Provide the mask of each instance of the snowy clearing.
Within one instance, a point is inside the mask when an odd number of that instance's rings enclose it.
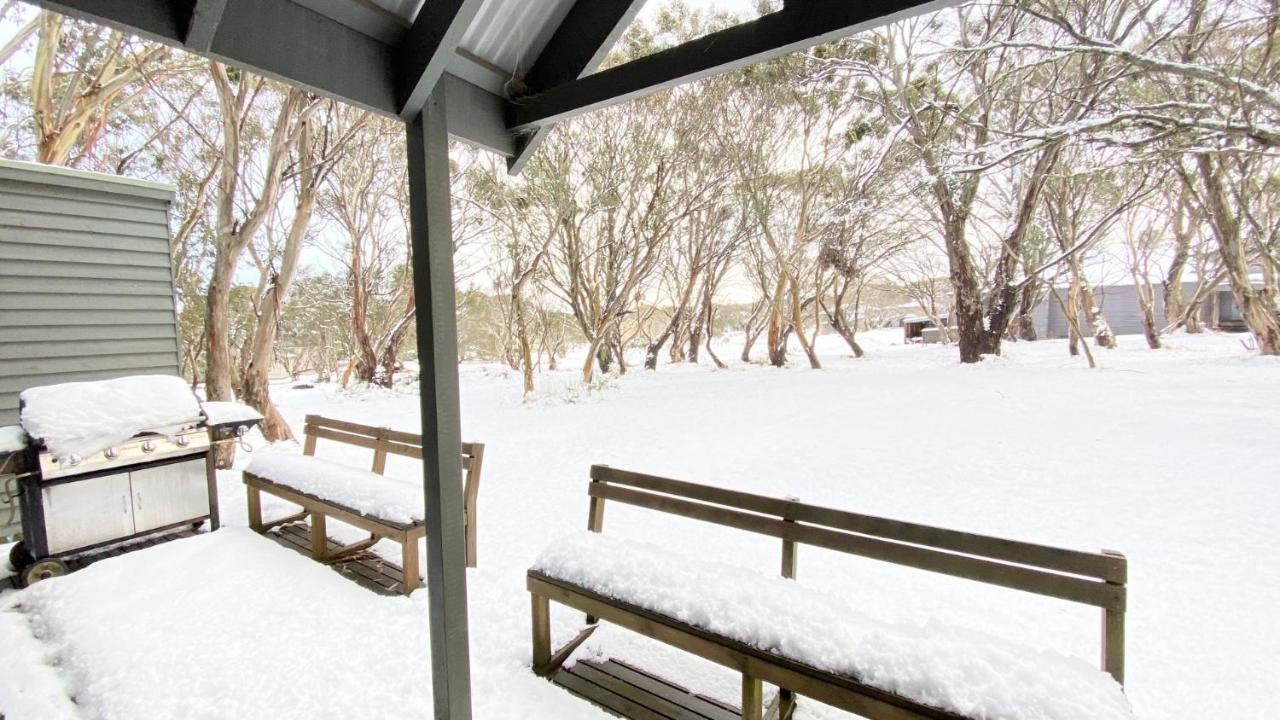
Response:
[[[836,338],[822,337],[824,371],[736,365],[727,371],[684,366],[634,372],[584,393],[572,372],[540,376],[540,397],[522,404],[519,376],[500,367],[466,365],[462,371],[464,439],[488,443],[478,511],[480,568],[469,570],[473,689],[477,718],[604,718],[606,714],[529,673],[529,604],[523,576],[548,541],[586,527],[588,466],[600,463],[863,512],[1084,550],[1119,549],[1130,558],[1127,691],[1137,718],[1264,720],[1280,716],[1280,701],[1271,684],[1280,659],[1280,555],[1274,530],[1280,361],[1247,355],[1236,336],[1173,336],[1170,351],[1148,352],[1137,337],[1122,337],[1120,350],[1099,353],[1102,370],[1089,371],[1057,341],[1008,345],[1006,357],[961,367],[952,347],[900,346],[896,330],[868,334],[869,359],[847,360]],[[0,642],[0,665],[25,667],[34,678],[18,698],[13,683],[0,683],[0,709],[10,720],[51,715],[35,711],[37,690],[66,688],[88,718],[251,717],[430,717],[425,591],[406,599],[375,596],[290,550],[235,529],[138,552],[0,599],[0,633],[7,639],[27,626],[36,638]],[[882,622],[973,631],[1097,663],[1099,619],[1094,609],[803,547],[798,580]],[[764,572],[776,570],[778,547],[770,538],[614,505],[606,513],[605,533]],[[405,391],[278,388],[274,391],[297,433],[307,412],[417,432],[417,398]],[[619,658],[736,704],[737,675],[624,631],[605,626],[578,652]],[[245,494],[236,472],[220,476],[223,522],[244,524]],[[577,632],[581,615],[556,607],[551,620],[557,646]],[[321,441],[317,455],[366,468],[367,453]],[[849,717],[813,702],[801,703],[800,719]],[[414,478],[418,463],[393,456],[387,474]],[[289,511],[284,504],[265,504],[268,517]]]

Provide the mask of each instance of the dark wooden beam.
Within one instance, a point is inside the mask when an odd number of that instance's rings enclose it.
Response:
[[[455,138],[506,157],[510,157],[516,153],[515,137],[507,131],[503,122],[504,99],[492,93],[450,73],[446,73],[438,84],[446,86],[449,101],[447,108],[449,133]]]
[[[395,99],[393,54],[390,47],[325,16],[287,0],[219,0],[224,5],[218,23],[212,23],[214,13],[202,12],[206,3],[193,4],[192,0],[27,0],[35,5],[77,18],[113,27],[128,33],[184,49],[383,114],[397,117],[399,107]],[[195,31],[197,44],[187,47],[188,36]],[[207,48],[199,45],[208,40]]]
[[[601,64],[616,42],[644,5],[645,0],[577,0],[523,80],[529,94],[535,94],[561,84],[575,80],[593,71]],[[515,155],[508,159],[508,172],[513,175],[518,174],[551,129],[544,125],[517,139]]]
[[[332,19],[291,2],[278,0],[227,0],[220,27],[208,54],[291,84],[343,99],[348,102],[384,113],[394,109],[393,64],[392,52],[387,46]]]
[[[181,44],[185,36],[189,11],[184,11],[179,5],[168,0],[26,0],[32,4],[68,16],[101,24],[152,40],[172,45]]]
[[[435,720],[467,720],[471,719],[465,529],[462,477],[455,287],[453,264],[447,118],[448,83],[437,83],[420,113],[407,123],[407,143],[413,282],[419,309],[415,318],[420,369],[420,408],[425,504],[427,585]]]
[[[583,113],[635,99],[682,84],[777,57],[891,22],[956,4],[956,0],[808,0],[790,3],[785,9],[630,62],[559,85],[542,92],[511,101],[508,108],[508,129],[517,132],[524,132]]]
[[[191,9],[191,14],[187,24],[187,30],[184,40],[185,47],[192,52],[208,52],[211,47],[228,0],[195,0]]]
[[[483,0],[426,0],[416,19],[396,48],[396,96],[399,116],[406,120],[413,118],[421,111],[428,97],[443,75],[465,33],[483,4]]]

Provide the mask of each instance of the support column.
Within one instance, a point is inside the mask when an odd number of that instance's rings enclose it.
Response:
[[[464,526],[453,251],[444,83],[437,83],[421,113],[407,123],[407,138],[413,281],[417,303],[416,324],[419,366],[426,521],[426,557],[435,720],[470,720],[471,713]]]

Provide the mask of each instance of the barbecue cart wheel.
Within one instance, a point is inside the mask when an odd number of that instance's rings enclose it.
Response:
[[[35,560],[27,548],[24,542],[20,541],[12,546],[9,553],[9,563],[13,571],[18,574],[23,573],[21,572]]]
[[[36,562],[26,569],[22,574],[25,586],[29,587],[37,582],[54,577],[62,576],[67,574],[68,568],[63,562],[53,559],[49,559]]]

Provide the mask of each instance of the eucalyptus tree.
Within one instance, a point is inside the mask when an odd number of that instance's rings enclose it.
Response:
[[[1129,148],[1153,164],[1174,157],[1190,201],[1207,222],[1238,305],[1263,354],[1280,355],[1280,314],[1277,310],[1277,263],[1272,226],[1250,220],[1253,207],[1271,204],[1280,130],[1280,53],[1276,52],[1279,9],[1273,1],[1217,3],[1200,0],[1129,0],[1104,4],[1115,9],[1117,22],[1105,27],[1088,23],[1088,5],[1069,0],[1037,0],[1019,5],[1021,11],[1062,33],[1057,41],[1023,46],[1064,56],[1104,58],[1126,70],[1124,81],[1085,124],[1047,126],[1039,135],[1077,134],[1095,142]]]
[[[588,348],[582,369],[583,382],[591,382],[596,366],[603,373],[624,361],[620,324],[624,317],[637,311],[652,276],[668,248],[668,242],[681,223],[710,200],[714,187],[686,187],[679,182],[685,165],[691,160],[679,141],[680,133],[672,130],[689,121],[689,109],[675,102],[676,93],[655,95],[623,108],[610,109],[580,117],[558,129],[575,149],[570,170],[574,197],[567,205],[547,257],[546,288],[570,310]]]
[[[280,199],[290,153],[301,133],[301,122],[320,105],[320,100],[308,99],[304,91],[283,88],[271,81],[213,62],[208,67],[218,100],[221,145],[217,160],[218,170],[211,203],[214,215],[212,267],[207,292],[206,333],[206,395],[209,400],[232,401],[237,380],[232,350],[230,292],[244,252],[264,226]],[[229,464],[233,450],[223,449],[219,461],[222,466]]]
[[[407,227],[401,197],[406,182],[400,134],[391,123],[370,121],[355,129],[348,151],[335,161],[333,171],[326,176],[323,206],[327,215],[335,221],[344,242],[329,250],[333,258],[344,265],[348,283],[346,296],[351,340],[349,372],[362,382],[377,382],[389,386],[393,377],[382,371],[386,359],[395,355],[392,345],[399,346],[417,308],[405,269],[409,260]]]
[[[1007,329],[1025,303],[1027,239],[1035,236],[1041,194],[1072,135],[1066,131],[1042,132],[1042,128],[1083,122],[1121,73],[1108,58],[1058,58],[1051,50],[1032,51],[1032,42],[1056,33],[1011,5],[969,5],[848,41],[861,47],[835,64],[856,79],[852,91],[877,104],[890,123],[901,126],[919,161],[919,186],[926,191],[948,260],[961,361],[978,362],[985,354],[998,354]],[[1015,180],[1004,227],[981,229],[978,212],[985,179],[997,173],[1011,173]],[[1101,13],[1090,22],[1115,24],[1115,17]]]
[[[737,92],[723,102],[725,121],[719,124],[723,142],[735,142],[738,150],[732,155],[741,201],[745,206],[749,223],[747,262],[761,294],[769,363],[780,367],[787,362],[787,341],[794,335],[812,369],[822,367],[813,343],[822,323],[818,303],[821,252],[824,234],[829,232],[846,199],[836,197],[842,177],[838,159],[848,148],[850,121],[842,112],[844,97],[838,90],[845,78],[821,72],[810,56],[794,55],[755,67],[739,75]],[[813,308],[812,332],[806,309]]]
[[[297,271],[302,249],[312,230],[313,218],[321,189],[339,160],[348,150],[352,140],[370,120],[369,112],[342,106],[328,99],[310,111],[302,113],[297,122],[290,163],[285,175],[292,202],[280,204],[290,213],[286,217],[277,206],[275,214],[281,226],[277,231],[270,221],[263,226],[264,232],[247,248],[260,276],[255,305],[253,330],[240,357],[240,395],[242,401],[254,407],[265,416],[261,431],[272,441],[293,438],[289,426],[270,398],[269,372],[277,357],[275,350],[284,304]]]
[[[50,11],[38,11],[0,51],[0,57],[7,61],[34,36],[33,65],[27,88],[27,99],[31,106],[31,133],[34,143],[34,156],[37,162],[102,170],[110,167],[101,156],[100,142],[113,131],[112,121],[148,90],[148,83],[157,77],[191,65],[174,58],[170,49],[158,44],[140,40],[120,31],[81,21],[69,19]]]
[[[534,299],[552,243],[561,231],[563,222],[570,216],[574,195],[571,174],[573,149],[561,133],[552,133],[518,180],[510,180],[498,159],[475,164],[464,172],[457,198],[481,211],[493,254],[490,271],[498,306],[498,347],[509,365],[522,374],[523,391],[526,396],[534,391],[536,357],[544,351],[543,313],[539,312]]]

